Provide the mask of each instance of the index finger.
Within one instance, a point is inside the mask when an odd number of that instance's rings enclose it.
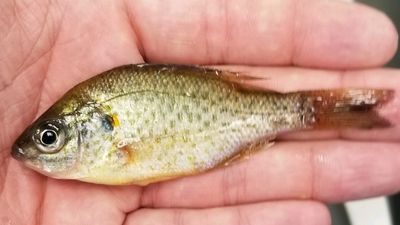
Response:
[[[127,1],[128,9],[132,26],[138,37],[142,54],[147,61],[154,62],[167,62],[197,64],[217,64],[278,65],[295,65],[307,67],[334,68],[358,68],[382,65],[388,61],[396,51],[397,43],[397,34],[393,25],[387,17],[379,11],[357,4],[338,1],[273,0],[239,1],[210,1],[194,0],[181,2],[153,0],[150,5],[148,1]]]

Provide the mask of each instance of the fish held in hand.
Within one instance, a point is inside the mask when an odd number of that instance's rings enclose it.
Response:
[[[69,91],[21,134],[12,147],[12,156],[34,170],[51,177],[63,179],[75,179],[93,183],[118,185],[123,184],[145,184],[198,173],[214,168],[234,158],[248,147],[266,140],[272,140],[279,132],[306,129],[355,128],[365,129],[390,126],[390,122],[381,117],[375,109],[389,100],[393,94],[391,90],[351,89],[281,93],[241,88],[242,81],[250,78],[240,74],[194,66],[141,64],[123,66],[105,72],[79,84]]]

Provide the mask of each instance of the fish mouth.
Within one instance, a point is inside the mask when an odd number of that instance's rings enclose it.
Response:
[[[25,161],[27,159],[27,155],[26,155],[24,150],[17,144],[14,144],[12,147],[11,156],[15,159],[19,161]]]
[[[48,175],[43,169],[39,162],[33,158],[28,156],[24,150],[24,149],[19,146],[18,144],[14,144],[12,147],[11,156],[15,159],[22,162],[25,166],[38,172],[43,174]]]
[[[35,161],[37,154],[35,154],[35,152],[28,148],[23,147],[22,148],[20,143],[17,142],[13,144],[11,152],[11,156],[15,159],[19,161],[25,162],[30,161]]]

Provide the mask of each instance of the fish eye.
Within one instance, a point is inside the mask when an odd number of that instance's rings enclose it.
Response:
[[[62,125],[58,123],[53,121],[50,121],[43,124],[38,127],[34,137],[34,140],[37,147],[41,152],[46,153],[55,153],[59,151],[63,147],[65,140],[65,133]]]
[[[40,139],[41,143],[45,146],[48,146],[53,144],[57,141],[58,137],[56,131],[50,129],[46,129],[41,132]]]

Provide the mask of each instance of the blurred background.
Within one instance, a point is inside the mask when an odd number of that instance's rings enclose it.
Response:
[[[392,196],[368,199],[359,201],[348,202],[344,204],[330,205],[333,225],[400,225],[400,194]],[[363,3],[384,11],[392,20],[396,26],[398,31],[400,31],[400,0],[355,0],[358,2]],[[400,51],[398,50],[396,55],[386,67],[395,67],[400,68]]]

